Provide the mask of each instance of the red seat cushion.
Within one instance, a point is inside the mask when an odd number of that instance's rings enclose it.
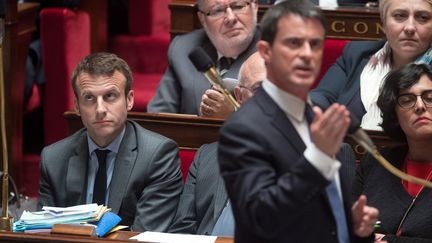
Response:
[[[349,41],[349,40],[327,39],[326,39],[324,43],[324,49],[322,63],[321,70],[314,84],[311,88],[311,89],[315,87],[319,82],[330,67],[332,65],[336,62],[337,58],[342,54],[343,49],[345,46]]]
[[[163,74],[161,73],[149,74],[137,73],[133,73],[134,79],[133,85],[134,95],[134,102],[133,111],[146,112],[147,110],[147,105],[154,94],[157,88],[157,86]]]
[[[180,156],[181,164],[181,170],[183,177],[183,181],[184,183],[186,179],[188,174],[189,169],[193,161],[196,151],[197,150],[192,150],[180,149],[179,156]]]

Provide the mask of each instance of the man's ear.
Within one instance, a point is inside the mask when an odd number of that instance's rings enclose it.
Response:
[[[267,41],[259,40],[256,45],[257,50],[264,60],[266,64],[269,59],[270,59],[271,55],[271,49],[269,43]]]
[[[241,106],[242,102],[242,98],[241,89],[239,85],[236,85],[234,88],[234,94],[235,98]]]
[[[205,30],[207,26],[206,27],[205,16],[203,13],[199,12],[197,14],[201,24]]]
[[[133,90],[130,90],[126,98],[127,106],[127,111],[129,111],[133,108],[134,102],[134,94]]]
[[[80,115],[80,111],[78,102],[79,102],[77,99],[77,97],[74,97],[74,111],[79,115]]]

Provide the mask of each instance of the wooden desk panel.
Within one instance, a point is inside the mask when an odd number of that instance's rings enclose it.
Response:
[[[217,141],[219,130],[222,127],[224,120],[212,118],[204,118],[186,115],[168,114],[160,114],[136,112],[128,112],[128,118],[138,123],[145,128],[163,135],[172,139],[177,142],[180,147],[184,149],[197,149],[203,144]],[[83,127],[80,117],[75,112],[69,111],[63,114],[68,122],[69,135]]]
[[[323,9],[323,12],[327,20],[326,26],[327,32],[327,38],[357,40],[373,40],[382,39],[384,36],[378,9],[373,8],[351,7],[342,7],[344,8],[330,9]],[[173,37],[177,35],[186,33],[202,27],[196,13],[195,0],[173,0],[169,5],[171,12],[171,36]],[[265,12],[266,12],[270,5],[259,5],[258,18],[261,19]]]
[[[134,240],[129,240],[129,238],[140,233],[136,232],[120,231],[110,235],[106,238],[97,238],[81,236],[65,235],[45,233],[22,233],[4,232],[0,232],[0,242],[10,243],[14,242],[19,243],[48,243],[46,242],[55,243],[103,243],[107,242],[116,243],[123,243],[138,242]],[[218,237],[215,243],[233,243],[233,238]]]
[[[143,127],[161,134],[172,139],[177,142],[180,147],[184,149],[198,149],[202,144],[214,142],[218,140],[218,134],[219,130],[222,126],[224,121],[220,119],[195,117],[187,115],[169,114],[159,114],[136,112],[130,112],[128,118],[138,123]],[[381,132],[375,131],[366,131],[378,147],[390,147],[400,144],[391,140]],[[75,112],[69,111],[64,114],[64,116],[68,123],[69,131],[69,135],[83,127],[79,116]],[[345,141],[351,145],[356,155],[356,159],[360,159],[365,152],[364,148],[359,145],[350,137],[346,137]]]

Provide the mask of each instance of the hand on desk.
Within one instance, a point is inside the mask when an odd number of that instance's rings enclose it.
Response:
[[[209,117],[226,118],[234,111],[233,107],[225,96],[221,92],[219,87],[213,86],[213,88],[206,90],[202,97],[200,105],[200,112],[203,117]]]
[[[370,235],[374,232],[375,227],[374,227],[378,219],[379,213],[378,209],[371,207],[367,206],[367,199],[365,195],[361,195],[358,199],[354,204],[352,208],[352,216],[354,227],[354,231],[357,236],[362,237],[366,237]]]

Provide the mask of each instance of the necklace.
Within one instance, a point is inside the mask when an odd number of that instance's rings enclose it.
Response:
[[[416,194],[412,200],[410,204],[407,209],[403,215],[403,216],[399,224],[398,228],[396,232],[396,236],[401,236],[402,234],[402,226],[407,216],[414,205],[416,201],[416,200],[419,195],[423,190],[424,189],[424,185],[422,185],[420,189]],[[432,174],[432,170],[431,170],[425,180],[428,181],[430,181]]]

